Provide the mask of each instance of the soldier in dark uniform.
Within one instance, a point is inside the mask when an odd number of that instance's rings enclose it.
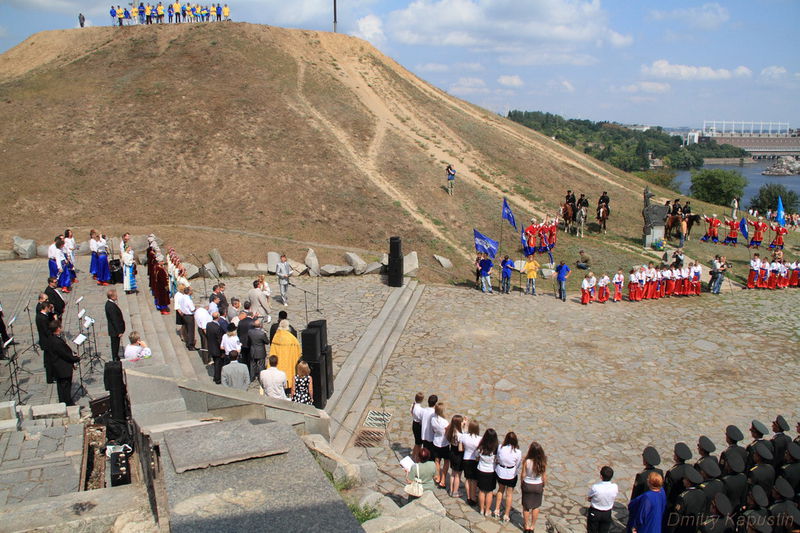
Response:
[[[781,477],[776,479],[772,492],[772,499],[774,503],[769,507],[770,515],[775,519],[773,532],[778,533],[787,533],[790,529],[786,526],[791,524],[791,511],[797,509],[797,504],[790,500],[795,494],[788,481]]]
[[[767,508],[769,501],[766,493],[759,485],[751,486],[747,496],[747,502],[746,509],[742,514],[742,521],[744,524],[743,531],[751,531],[751,527],[755,531],[759,531],[759,526],[768,523],[769,511]],[[771,525],[769,529],[771,532]]]
[[[672,216],[676,216],[682,214],[682,210],[680,202],[680,199],[675,199],[675,200],[672,205],[672,209],[671,214]]]
[[[745,463],[743,458],[737,454],[730,454],[728,461],[725,464],[724,474],[721,479],[725,490],[725,493],[737,513],[743,510],[746,504],[746,498],[748,487],[747,478],[744,473]]]
[[[791,440],[784,432],[789,430],[790,426],[783,416],[778,415],[772,423],[772,428],[774,435],[771,441],[773,448],[773,453],[774,457],[773,464],[777,472],[783,464],[785,452]]]
[[[728,447],[720,454],[720,467],[725,471],[725,465],[730,454],[735,454],[740,456],[742,460],[742,464],[746,465],[748,455],[746,449],[738,445],[738,444],[744,437],[740,429],[734,425],[730,425],[726,427],[725,437]]]
[[[766,494],[770,494],[775,480],[775,471],[771,463],[773,459],[772,452],[767,448],[767,443],[762,441],[757,443],[754,447],[753,457],[755,464],[748,471],[748,480],[751,485],[760,485]]]
[[[608,195],[607,191],[603,191],[602,195],[599,197],[597,205],[597,213],[599,217],[599,213],[601,205],[605,204],[607,211],[607,216],[610,217],[610,199]]]
[[[692,453],[689,447],[684,442],[675,443],[673,459],[675,463],[666,473],[665,478],[664,489],[667,501],[667,510],[669,511],[673,509],[679,494],[685,490],[682,480],[684,476],[683,469],[692,467],[685,463],[692,458]]]
[[[796,444],[800,445],[800,421],[798,421],[796,425],[796,432],[799,434],[794,438],[793,442],[798,443]]]
[[[696,461],[694,466],[698,471],[702,471],[702,464],[711,462],[715,463],[719,470],[719,462],[716,456],[710,454],[716,450],[714,443],[706,436],[701,436],[698,441],[697,448],[700,458]]]
[[[787,480],[794,491],[796,493],[800,492],[800,445],[792,441],[787,447],[784,457],[784,464],[778,472],[781,476]]]
[[[574,213],[576,206],[576,198],[572,191],[573,190],[568,190],[566,195],[565,198],[565,203],[571,206]]]
[[[589,205],[589,201],[588,200],[585,196],[585,194],[581,194],[579,198],[578,199],[576,204],[578,208],[584,207],[588,209]]]
[[[722,481],[718,479],[721,475],[721,471],[718,465],[715,461],[707,461],[701,464],[700,472],[704,479],[700,486],[705,494],[707,502],[709,506],[705,511],[710,511],[710,504],[715,496],[720,493],[724,493],[724,485]]]
[[[701,515],[706,511],[706,502],[705,493],[697,486],[704,480],[698,471],[692,468],[684,468],[684,474],[683,481],[685,489],[678,497],[674,510],[667,519],[668,530],[678,533],[696,533]]]
[[[752,420],[750,431],[751,435],[754,440],[747,447],[748,459],[746,463],[748,469],[754,465],[755,463],[753,459],[755,445],[760,442],[764,442],[767,446],[770,452],[772,452],[772,443],[762,438],[770,432],[764,424],[757,420]]]
[[[735,529],[735,525],[730,516],[733,508],[728,498],[722,493],[717,493],[710,503],[710,515],[708,519],[700,525],[699,533],[732,533]]]
[[[660,457],[655,448],[649,446],[644,449],[642,454],[644,470],[636,475],[634,482],[630,499],[631,500],[648,490],[647,478],[651,472],[657,472],[663,477],[663,472],[661,469],[655,468],[660,462]]]

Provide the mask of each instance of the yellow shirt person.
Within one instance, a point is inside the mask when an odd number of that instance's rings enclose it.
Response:
[[[523,270],[527,275],[527,279],[534,279],[537,277],[537,273],[540,268],[540,264],[533,258],[525,263]]]
[[[145,14],[146,16],[150,16],[152,12],[152,8],[149,3],[145,6]]]
[[[119,6],[116,10],[117,18],[120,19],[124,18],[124,10],[120,7]]]
[[[227,19],[229,18],[230,14],[230,9],[226,4],[223,8],[222,13],[224,18]]]
[[[157,7],[157,12],[159,16],[163,16],[164,14],[164,6],[160,4]]]

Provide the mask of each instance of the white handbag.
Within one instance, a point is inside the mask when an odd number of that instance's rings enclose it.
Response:
[[[424,491],[423,485],[421,480],[419,476],[419,464],[416,464],[416,475],[411,483],[404,486],[404,491],[411,496],[416,497],[421,497]]]

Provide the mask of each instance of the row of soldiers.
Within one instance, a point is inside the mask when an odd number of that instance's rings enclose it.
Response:
[[[729,424],[725,431],[726,447],[717,458],[714,454],[716,447],[708,436],[700,436],[696,448],[699,458],[690,465],[693,454],[689,446],[682,442],[675,444],[673,452],[674,465],[665,474],[658,467],[661,459],[656,449],[649,446],[643,452],[642,456],[645,469],[636,476],[630,499],[648,491],[647,478],[652,471],[663,476],[667,506],[663,530],[672,533],[749,533],[787,533],[800,528],[800,512],[797,507],[800,499],[800,434],[793,440],[785,432],[791,428],[784,417],[779,415],[771,424],[774,435],[770,440],[765,437],[771,432],[761,421],[753,420],[750,427],[752,442],[745,448],[738,444],[745,438],[738,427]],[[800,433],[800,421],[796,429]]]

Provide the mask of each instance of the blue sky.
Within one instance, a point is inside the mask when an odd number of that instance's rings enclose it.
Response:
[[[573,117],[633,123],[699,127],[704,119],[782,121],[800,129],[800,37],[796,27],[800,16],[799,0],[741,0],[710,2],[631,0],[339,0],[339,31],[365,38],[422,78],[455,95],[502,114],[509,109],[542,110]],[[82,11],[93,25],[109,24],[108,4],[93,0],[0,0],[0,50],[9,49],[36,31],[76,27],[78,11]],[[234,20],[310,29],[331,30],[332,0],[236,0],[229,2]]]

